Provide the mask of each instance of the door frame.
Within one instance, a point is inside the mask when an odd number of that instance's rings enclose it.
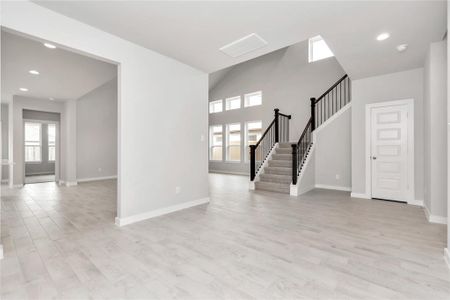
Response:
[[[55,157],[55,183],[60,183],[60,165],[61,167],[60,160],[60,121],[45,120],[29,119],[23,119],[23,138],[21,142],[23,151],[22,159],[23,163],[23,176],[22,181],[23,179],[23,185],[25,185],[26,170],[25,153],[25,123],[29,122],[31,123],[52,124],[56,124]],[[42,140],[42,129],[41,131],[41,142]],[[42,151],[41,154],[42,156]]]
[[[416,204],[415,195],[415,166],[414,143],[414,99],[410,98],[409,99],[405,99],[381,102],[366,104],[365,109],[365,119],[366,123],[365,130],[365,162],[366,194],[369,199],[372,199],[372,171],[371,164],[372,166],[371,151],[371,133],[372,135],[371,126],[372,122],[371,113],[372,109],[376,108],[403,105],[407,105],[407,115],[408,122],[407,126],[408,130],[407,137],[407,143],[408,147],[407,156],[408,171],[407,173],[408,179],[407,179],[409,190],[407,197],[407,204]]]

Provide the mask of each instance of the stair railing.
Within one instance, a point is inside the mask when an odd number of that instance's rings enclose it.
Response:
[[[291,119],[291,115],[287,115],[280,113],[277,107],[274,111],[274,118],[259,140],[255,145],[250,145],[250,180],[254,181],[257,173],[272,150],[276,143],[285,142],[289,142],[289,120]]]
[[[297,184],[298,176],[302,168],[313,142],[312,139],[312,132],[318,127],[328,120],[332,116],[351,101],[351,81],[347,74],[346,74],[330,87],[327,91],[317,98],[310,98],[311,106],[311,117],[307,123],[297,143],[292,145],[292,183],[293,185]]]

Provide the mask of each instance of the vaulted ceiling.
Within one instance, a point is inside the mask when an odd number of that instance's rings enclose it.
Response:
[[[253,1],[212,1],[208,2],[172,1],[37,1],[38,4],[116,35],[210,73],[279,49],[319,34],[323,36],[346,71],[354,78],[358,78],[423,66],[424,57],[429,43],[440,40],[445,33],[446,23],[446,1]],[[219,48],[251,33],[257,33],[268,42],[267,46],[237,58],[230,57],[219,51]],[[391,32],[391,38],[383,43],[375,40],[377,34],[385,31]],[[408,42],[409,47],[406,52],[398,53],[394,46]]]

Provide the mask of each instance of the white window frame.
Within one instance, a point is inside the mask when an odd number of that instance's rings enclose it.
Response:
[[[236,96],[232,97],[226,98],[225,103],[225,109],[226,111],[240,109],[242,106],[242,101],[241,96]],[[237,100],[235,99],[239,99],[239,107],[235,108],[230,108],[229,102],[230,104],[233,100]]]
[[[311,38],[310,38],[308,42],[308,59],[309,63],[317,62],[318,61],[332,57],[334,57],[334,54],[328,46],[324,39],[319,35],[316,36]],[[314,58],[314,44],[320,41],[323,41],[327,46],[330,51],[331,55],[317,59]]]
[[[248,138],[249,134],[248,124],[251,123],[260,122],[261,124],[261,136],[263,133],[263,125],[262,120],[255,120],[251,121],[247,121],[245,124],[245,145],[244,158],[246,162],[248,162],[250,161],[249,148],[249,142]]]
[[[56,161],[56,138],[57,124],[55,123],[47,123],[47,148],[48,150],[47,157],[48,155],[47,159],[49,163],[55,163]],[[50,126],[54,126],[55,128],[55,140],[54,145],[50,145],[49,132],[49,128]],[[53,147],[55,150],[55,159],[50,159],[50,147]]]
[[[41,164],[42,162],[42,123],[35,121],[25,121],[24,124],[23,133],[24,133],[23,137],[24,153],[24,160],[25,164]],[[40,153],[39,160],[27,161],[26,150],[27,147],[26,142],[26,124],[35,124],[39,125],[39,145],[34,147],[39,147],[40,149]]]
[[[222,124],[217,124],[215,125],[210,125],[209,130],[209,160],[213,162],[221,162],[223,161],[223,157],[224,139],[224,129]],[[219,126],[221,127],[222,137],[222,145],[220,146],[214,146],[212,145],[213,137],[213,132],[212,128],[215,127],[219,127]],[[212,151],[213,147],[221,147],[222,149],[222,156],[220,160],[218,160],[212,159]]]
[[[262,105],[262,95],[263,97],[262,91],[255,91],[257,92],[248,93],[244,95],[244,107],[250,107]],[[252,105],[250,105],[249,100],[250,97],[255,95],[260,95],[261,99],[261,103]]]
[[[225,162],[232,163],[241,163],[242,161],[242,144],[243,146],[242,139],[242,124],[239,122],[235,122],[237,123],[232,123],[226,124],[226,138],[225,157]],[[236,145],[232,146],[230,144],[229,142],[230,138],[229,139],[230,133],[230,129],[229,131],[230,126],[234,126],[232,125],[239,125],[240,138],[239,142],[239,146],[240,156],[239,160],[230,160],[229,157],[229,152],[230,154],[229,148],[230,146],[232,147],[236,147]]]
[[[209,113],[211,114],[223,112],[223,100],[221,99],[217,100],[211,101],[209,103]],[[213,105],[218,103],[220,103],[221,109],[220,111],[212,111],[211,108],[212,104]]]

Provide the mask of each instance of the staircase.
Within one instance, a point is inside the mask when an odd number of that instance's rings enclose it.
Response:
[[[275,108],[275,117],[258,142],[254,145],[250,145],[250,187],[253,189],[283,193],[297,195],[298,189],[298,180],[312,148],[313,140],[313,131],[318,127],[323,124],[336,113],[348,104],[351,99],[351,82],[347,75],[346,74],[318,98],[311,98],[311,116],[301,134],[298,142],[292,143],[289,142],[289,121],[292,115],[284,115]],[[290,189],[292,184],[294,190]]]
[[[261,190],[285,193],[289,194],[290,190],[290,184],[292,180],[292,143],[279,143],[276,148],[274,153],[269,160],[267,166],[263,168],[262,174],[259,175],[259,181],[255,182],[255,187],[257,190]]]

